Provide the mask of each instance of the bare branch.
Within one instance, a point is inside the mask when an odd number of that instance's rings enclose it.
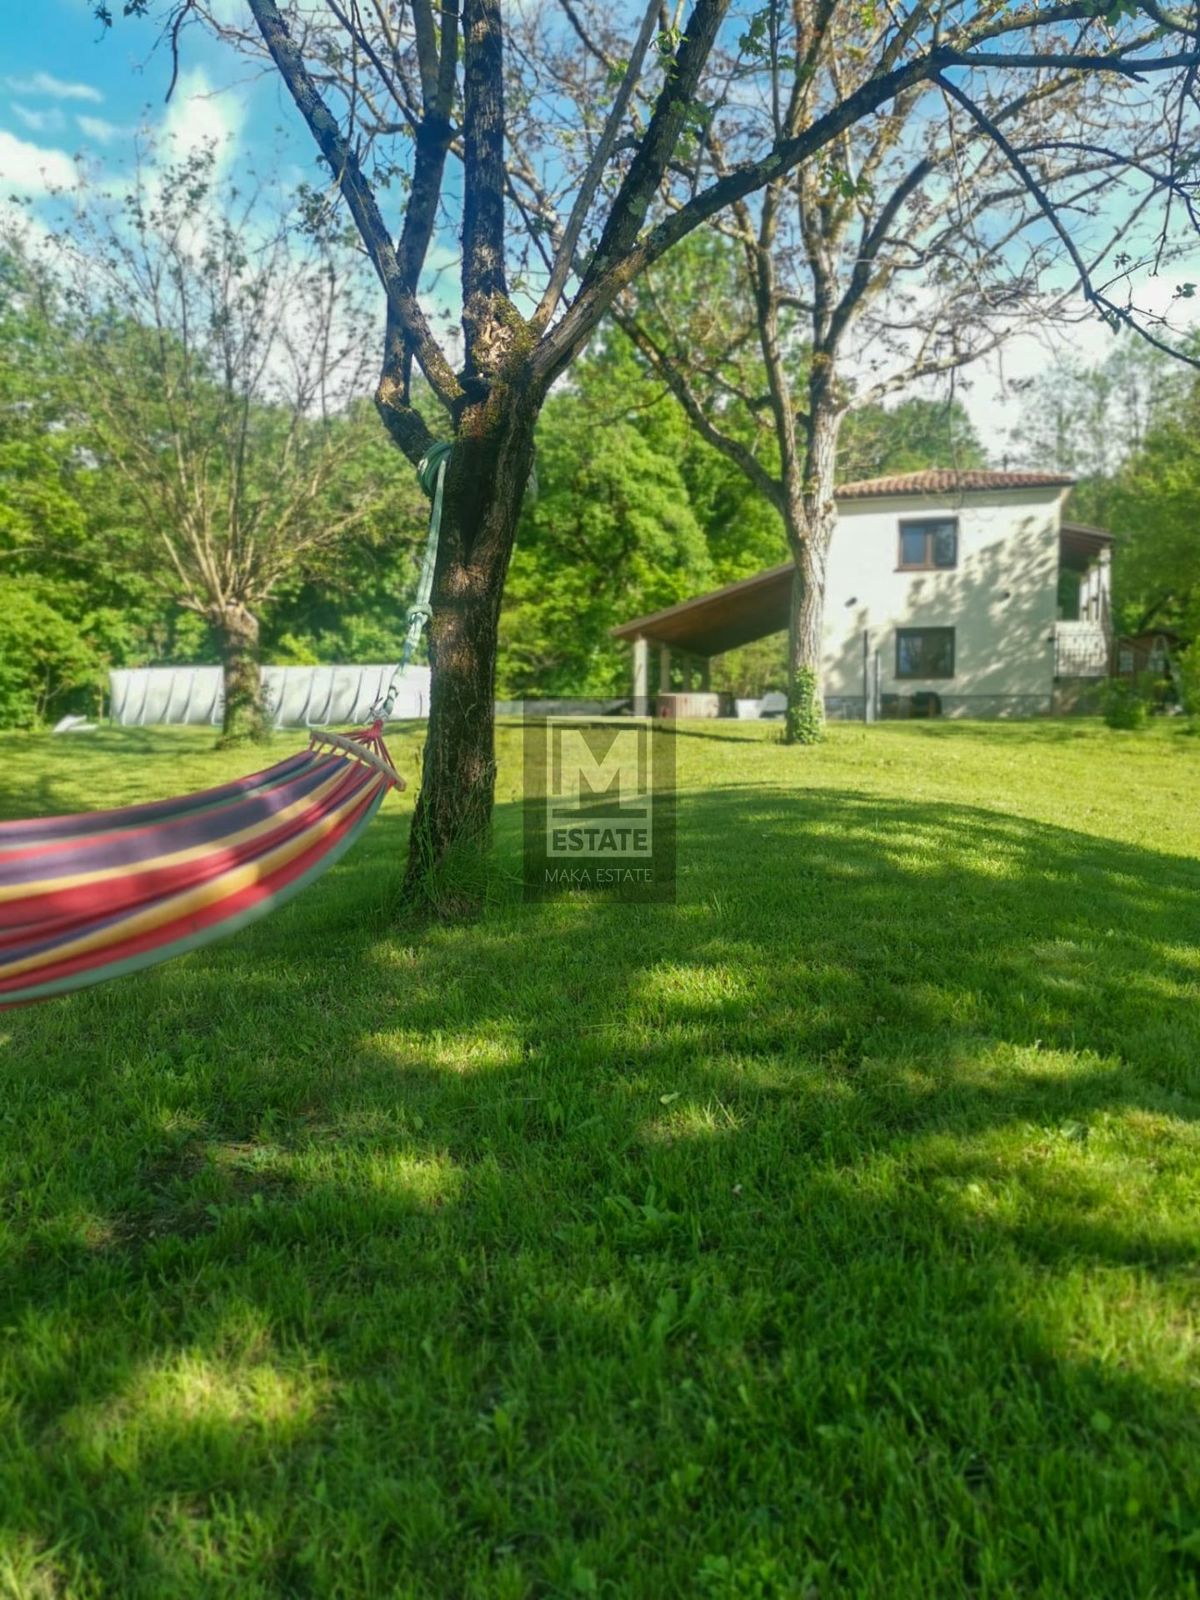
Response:
[[[433,334],[412,290],[408,288],[373,193],[362,172],[356,156],[321,97],[301,55],[287,31],[275,0],[248,0],[270,54],[323,155],[331,167],[395,317],[412,343],[416,357],[433,391],[448,409],[460,399],[463,392]]]
[[[558,245],[546,288],[532,320],[532,326],[539,332],[546,326],[553,314],[575,262],[575,254],[586,218],[619,134],[628,104],[639,77],[659,9],[659,0],[649,0],[642,24],[599,140],[580,185],[566,228]]]
[[[744,444],[718,428],[688,383],[683,369],[637,320],[627,314],[618,306],[613,309],[613,319],[671,391],[701,436],[715,449],[736,465],[746,478],[773,504],[779,507],[781,496],[780,484],[762,466]]]
[[[1076,273],[1081,292],[1107,319],[1129,327],[1150,344],[1200,370],[1200,359],[1159,339],[1142,322],[1095,285],[1092,274],[1059,212],[1030,168],[996,123],[962,90],[949,79],[938,77],[942,87],[968,114],[980,129],[1001,150],[1063,246]]]
[[[468,372],[488,363],[479,351],[479,339],[492,314],[494,298],[507,299],[505,267],[504,197],[505,193],[504,139],[503,36],[499,0],[464,0],[464,68],[462,276]]]

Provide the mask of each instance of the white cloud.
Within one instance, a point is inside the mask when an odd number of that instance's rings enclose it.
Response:
[[[77,114],[76,121],[81,131],[86,137],[101,143],[106,143],[126,133],[126,130],[105,119],[85,114]]]
[[[15,117],[30,131],[41,133],[59,133],[66,128],[66,118],[63,112],[55,107],[40,110],[34,110],[13,101],[10,108]]]
[[[65,81],[39,70],[27,78],[10,77],[5,80],[8,87],[16,93],[31,96],[45,96],[58,99],[102,103],[103,97],[100,91],[85,83]]]
[[[203,68],[195,67],[181,73],[161,128],[163,142],[177,158],[213,146],[218,152],[220,165],[224,165],[232,155],[245,119],[244,101],[231,93],[216,91]]]
[[[61,150],[43,148],[0,129],[0,190],[7,194],[45,195],[55,190],[76,188],[78,180],[77,168],[70,155]]]

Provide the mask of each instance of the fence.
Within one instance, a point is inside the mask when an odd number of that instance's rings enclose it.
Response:
[[[269,667],[262,668],[263,699],[275,727],[298,727],[365,722],[399,671],[395,664]],[[218,725],[223,716],[224,688],[222,668],[215,666],[181,666],[113,670],[110,674],[110,717],[121,726],[172,725]],[[397,692],[390,717],[397,720],[428,716],[430,675],[428,667],[409,667],[397,679]]]

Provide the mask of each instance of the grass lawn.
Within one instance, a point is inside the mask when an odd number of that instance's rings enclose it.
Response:
[[[475,925],[420,931],[391,925],[410,801],[392,798],[360,847],[307,895],[234,939],[147,974],[0,1018],[0,1595],[24,1597],[759,1597],[1179,1597],[1200,1594],[1200,1121],[1200,740],[1173,726],[1124,735],[1091,725],[841,727],[816,751],[787,750],[761,725],[681,725],[678,906],[519,902],[518,733],[503,731],[495,904]],[[76,809],[184,791],[246,769],[202,734],[112,731],[75,739],[0,737],[0,814]],[[416,732],[393,741],[403,769],[416,772]]]

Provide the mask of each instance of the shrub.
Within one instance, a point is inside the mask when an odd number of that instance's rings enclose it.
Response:
[[[1194,728],[1200,729],[1200,642],[1196,642],[1179,656],[1176,663],[1182,710],[1187,713]]]
[[[1148,710],[1147,698],[1140,683],[1125,679],[1112,679],[1107,682],[1102,690],[1101,703],[1102,713],[1105,723],[1112,729],[1131,730],[1141,728],[1146,721]]]
[[[82,690],[94,692],[103,674],[103,665],[90,643],[81,636],[77,625],[62,615],[53,604],[33,593],[19,580],[0,579],[0,610],[5,622],[0,634],[0,727],[33,727],[68,707],[72,696]]]

